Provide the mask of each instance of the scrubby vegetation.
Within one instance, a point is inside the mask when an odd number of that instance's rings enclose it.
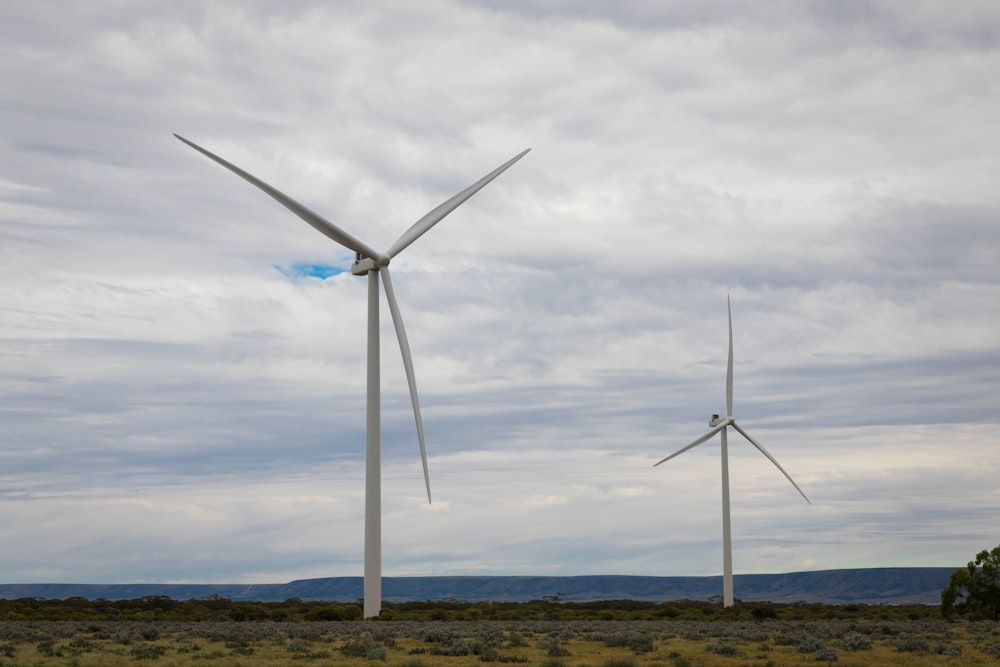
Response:
[[[958,660],[970,664],[996,664],[1000,654],[1000,624],[988,621],[947,622],[935,607],[801,604],[783,605],[740,604],[727,610],[708,602],[642,603],[631,601],[573,604],[551,599],[522,604],[445,602],[386,604],[382,619],[362,621],[354,604],[289,600],[279,603],[246,603],[217,598],[181,602],[158,597],[133,600],[0,600],[0,666],[68,666],[156,664],[161,667],[211,665],[215,667],[266,665],[385,665],[393,667],[463,667],[493,662],[564,667],[642,667],[810,665],[933,665]]]
[[[573,620],[630,621],[670,620],[745,621],[839,619],[917,620],[941,617],[936,607],[921,605],[894,606],[853,604],[829,605],[814,603],[775,604],[760,602],[741,603],[726,609],[716,602],[698,601],[674,601],[661,603],[631,600],[609,600],[589,602],[565,602],[552,596],[528,602],[467,602],[454,600],[405,602],[384,602],[380,621],[451,621],[508,620],[512,621]],[[213,596],[182,601],[159,595],[126,600],[72,598],[56,600],[38,598],[0,599],[0,620],[101,621],[227,621],[246,622],[357,621],[362,615],[361,601],[349,603],[291,599],[278,602],[248,602]]]

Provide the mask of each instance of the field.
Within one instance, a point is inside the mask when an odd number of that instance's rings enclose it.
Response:
[[[336,665],[410,667],[465,667],[487,663],[563,667],[607,667],[764,666],[833,664],[847,666],[903,665],[1000,665],[1000,625],[994,622],[948,622],[932,618],[906,619],[696,620],[676,619],[655,620],[417,621],[143,621],[0,621],[0,664],[4,666],[104,666],[148,664],[160,667],[187,666],[224,667],[267,665]]]

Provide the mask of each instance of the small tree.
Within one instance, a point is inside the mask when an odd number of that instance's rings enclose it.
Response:
[[[951,619],[956,614],[965,614],[978,619],[1000,620],[1000,545],[990,551],[984,550],[977,554],[976,559],[968,563],[967,567],[955,570],[951,575],[949,585],[941,591],[941,611],[945,618]]]

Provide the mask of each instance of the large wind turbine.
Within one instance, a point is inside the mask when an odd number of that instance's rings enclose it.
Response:
[[[721,433],[722,499],[723,521],[723,533],[724,589],[723,602],[726,607],[733,605],[733,577],[728,460],[727,435],[728,427],[732,427],[771,461],[783,474],[809,504],[809,500],[791,477],[771,454],[736,423],[733,414],[733,345],[731,305],[727,296],[727,307],[729,315],[729,344],[726,387],[726,397],[727,417],[721,418],[716,413],[709,422],[711,430],[685,447],[657,462],[654,467],[659,465],[709,440],[717,433]]]
[[[211,152],[176,134],[179,140],[256,186],[327,237],[356,253],[351,269],[353,275],[368,275],[366,453],[364,617],[378,616],[381,609],[381,494],[380,471],[380,361],[379,338],[379,274],[383,277],[384,290],[399,343],[413,408],[428,500],[431,496],[425,444],[411,355],[401,316],[393,289],[388,267],[394,257],[482,188],[524,156],[530,149],[525,150],[459,193],[437,206],[418,220],[385,252],[379,252],[280,191]]]

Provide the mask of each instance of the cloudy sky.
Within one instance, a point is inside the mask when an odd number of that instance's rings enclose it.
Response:
[[[382,308],[384,574],[388,575],[710,575],[722,572],[719,445],[713,440],[655,469],[652,464],[705,432],[712,412],[724,412],[727,294],[733,299],[736,418],[779,460],[814,503],[810,507],[770,463],[747,443],[730,438],[735,568],[738,574],[881,566],[959,566],[1000,541],[1000,432],[996,415],[1000,379],[1000,8],[993,2],[382,2],[122,2],[4,3],[0,11],[0,507],[0,579],[4,582],[277,582],[362,573],[366,281],[343,272],[354,257],[256,189],[173,138],[179,132],[269,182],[377,248],[385,249],[421,215],[529,146],[533,151],[392,261],[394,283],[407,327],[423,409],[434,503],[427,505],[406,382],[387,307]]]

